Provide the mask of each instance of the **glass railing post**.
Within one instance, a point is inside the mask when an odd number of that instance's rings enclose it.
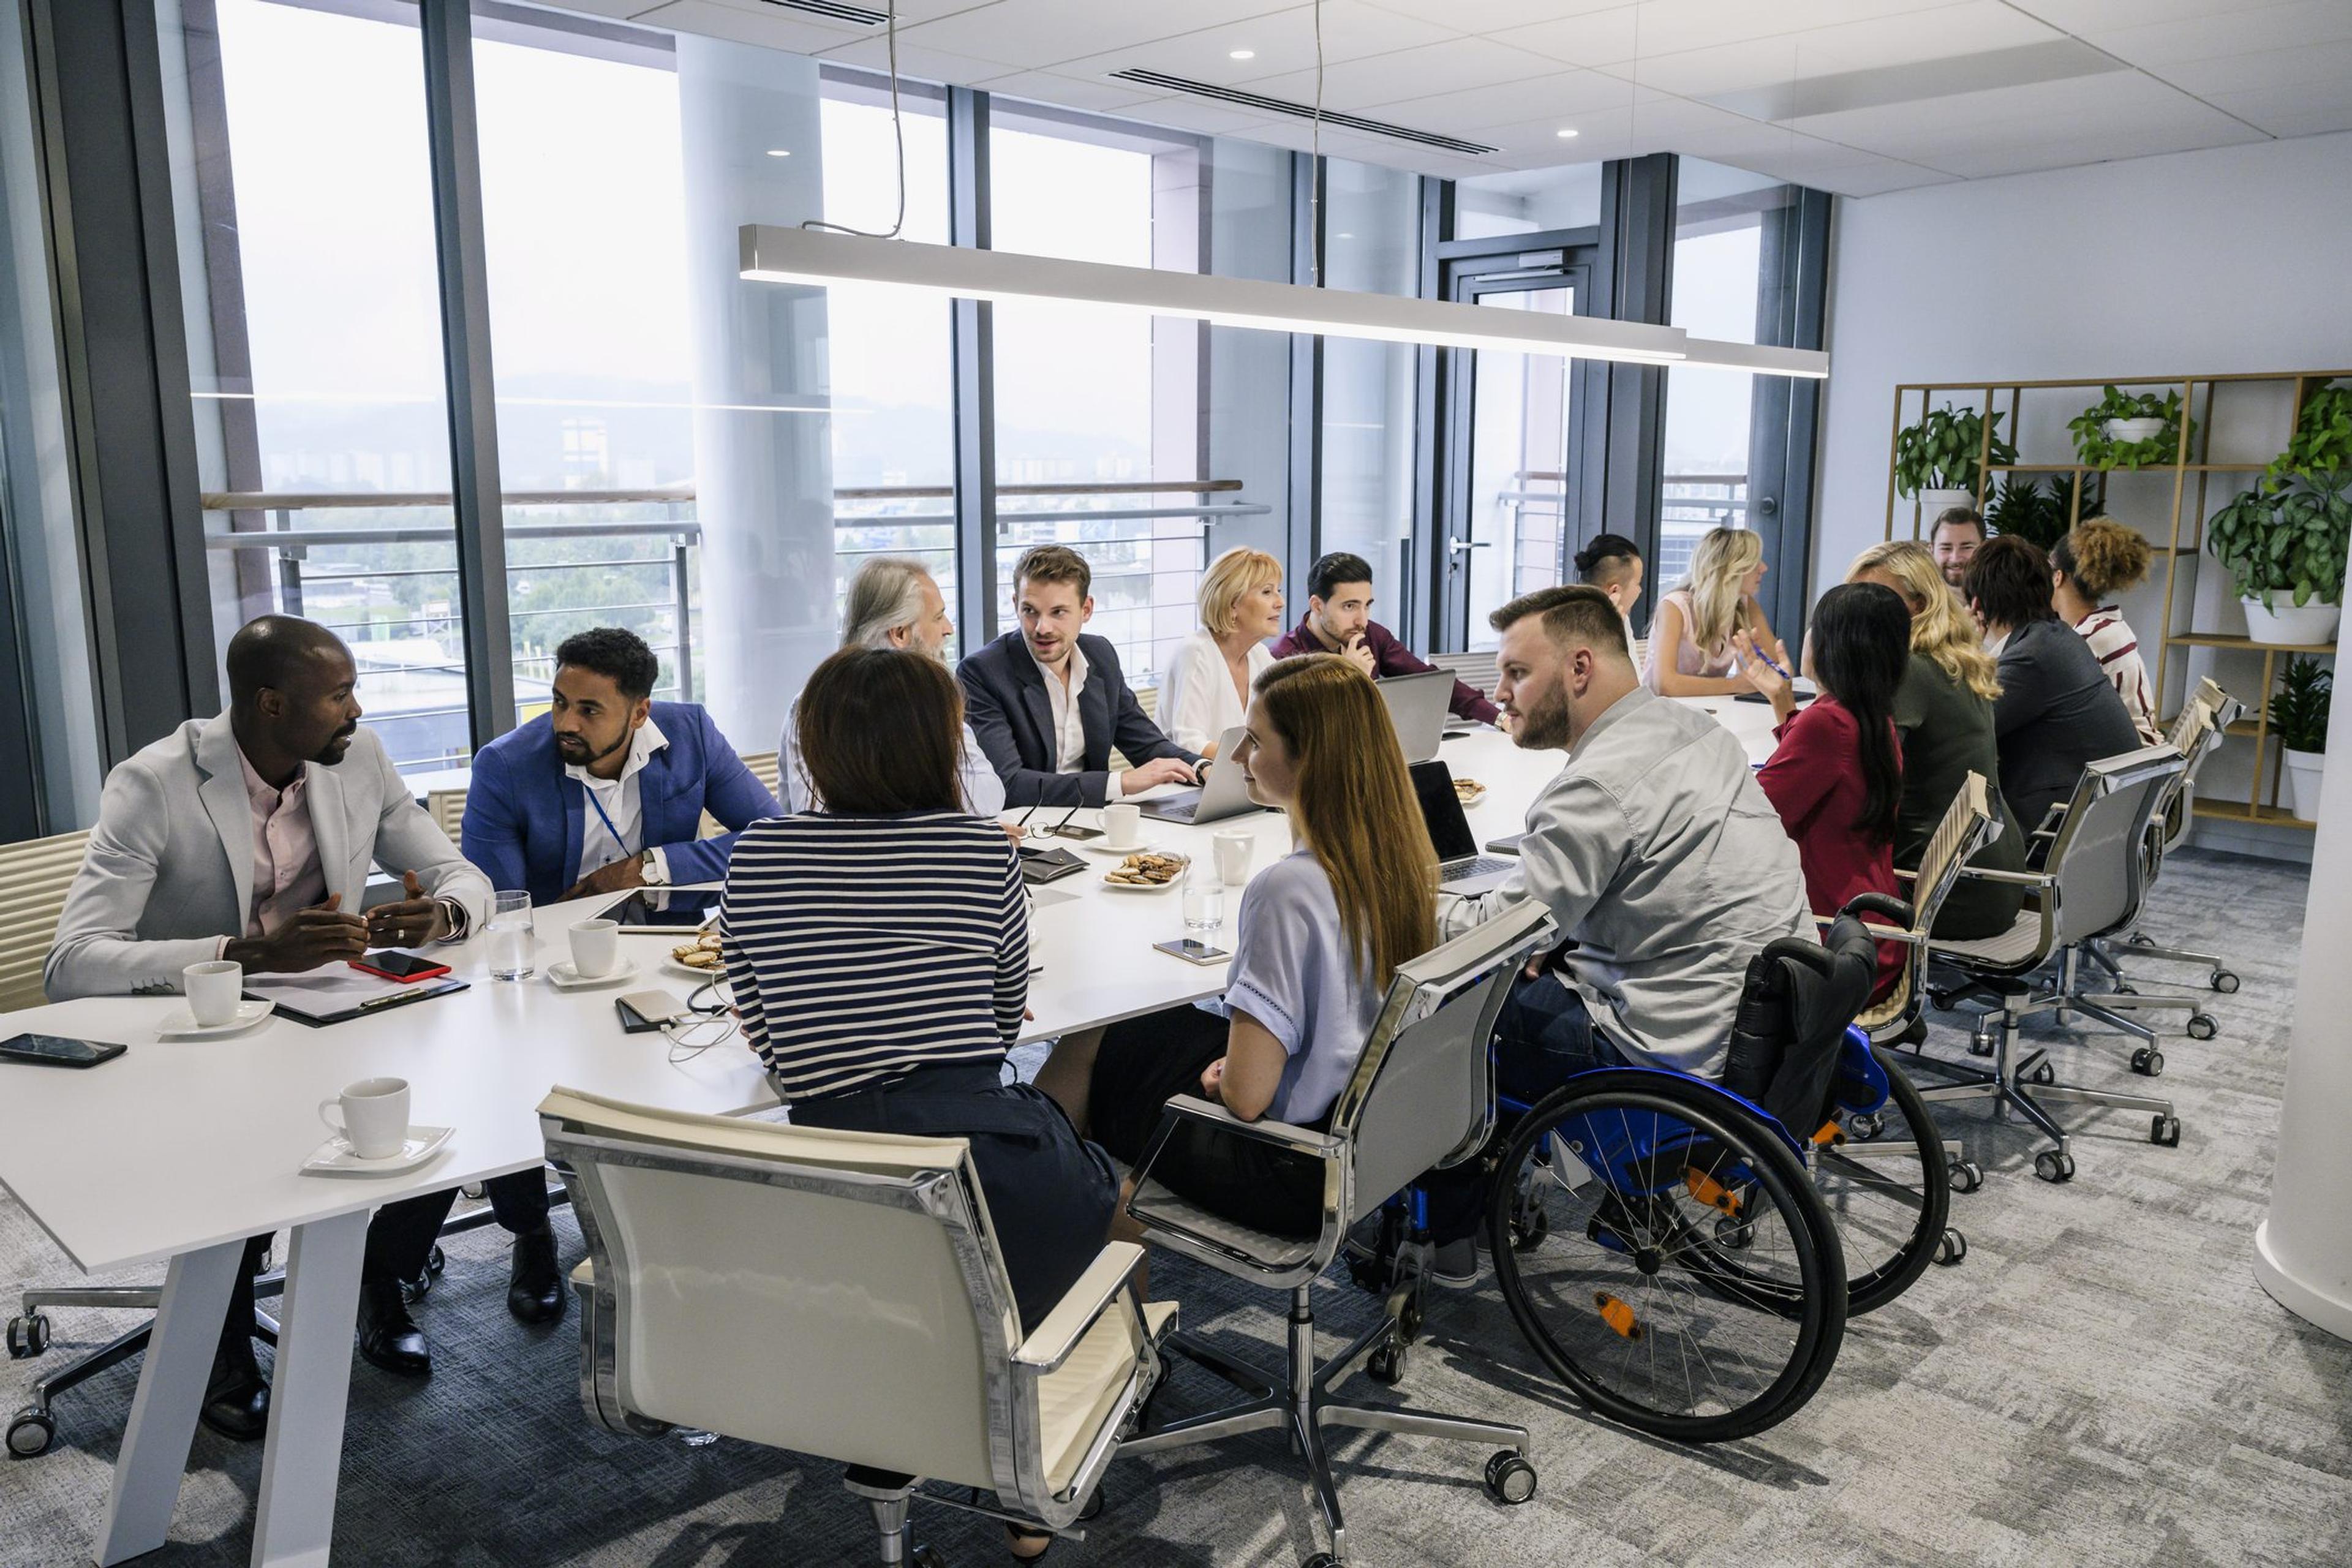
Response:
[[[689,538],[682,532],[672,536],[672,574],[676,623],[676,664],[679,701],[696,701],[694,679],[690,610]]]
[[[289,542],[278,546],[280,604],[284,613],[297,617],[305,615],[301,570],[303,548]],[[289,509],[276,509],[269,513],[275,531],[285,535],[293,533],[292,511]]]

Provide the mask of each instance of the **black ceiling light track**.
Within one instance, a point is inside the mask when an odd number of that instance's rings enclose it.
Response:
[[[1317,117],[1314,107],[1237,89],[1202,82],[1148,69],[1129,68],[1109,73],[1113,79],[1217,100],[1275,114],[1311,121]],[[1326,110],[1319,118],[1326,124],[1473,156],[1494,153],[1500,149],[1450,136],[1412,129],[1350,114]]]
[[[837,0],[763,0],[766,4],[866,26],[882,26],[889,20],[887,13],[862,6],[841,3]]]

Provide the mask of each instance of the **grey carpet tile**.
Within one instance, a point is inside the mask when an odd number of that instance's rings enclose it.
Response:
[[[2305,882],[2299,868],[2190,852],[2174,858],[2148,929],[2161,939],[2228,944],[2244,990],[2210,999],[2221,1037],[2200,1044],[2165,1022],[2168,1071],[2152,1082],[2127,1071],[2130,1042],[2107,1029],[2033,1022],[2063,1080],[2171,1096],[2187,1126],[2179,1150],[2150,1146],[2144,1115],[2065,1107],[2080,1174],[2055,1187],[2031,1173],[2041,1135],[1968,1102],[1937,1108],[1944,1126],[1988,1172],[1983,1190],[1953,1200],[1971,1250],[1960,1268],[1931,1269],[1901,1300],[1851,1324],[1838,1366],[1810,1407],[1760,1438],[1705,1449],[1676,1449],[1591,1419],[1528,1352],[1493,1285],[1439,1297],[1401,1391],[1354,1381],[1348,1396],[1523,1421],[1531,1429],[1543,1487],[1524,1509],[1498,1510],[1478,1485],[1483,1449],[1361,1433],[1338,1438],[1353,1562],[1369,1565],[1759,1564],[2339,1565],[2352,1559],[2352,1349],[2293,1319],[2264,1297],[2250,1275],[2252,1232],[2266,1207]],[[829,1464],[733,1443],[620,1439],[589,1425],[576,1405],[576,1328],[524,1331],[504,1314],[505,1237],[494,1228],[451,1239],[448,1270],[420,1316],[436,1346],[434,1379],[408,1384],[355,1362],[337,1531],[337,1561],[364,1566],[742,1568],[871,1562],[867,1516]],[[1087,1542],[1057,1545],[1052,1562],[1192,1568],[1292,1564],[1320,1546],[1320,1520],[1275,1436],[1118,1464]],[[0,1566],[83,1562],[136,1377],[134,1363],[61,1401],[58,1446],[41,1459],[0,1465]],[[244,1563],[261,1452],[198,1434],[163,1565]],[[1278,1303],[1178,1259],[1160,1259],[1155,1288],[1181,1300],[1186,1325],[1271,1365],[1281,1340]],[[55,1280],[71,1272],[21,1208],[0,1199],[0,1280]],[[1008,1561],[993,1527],[949,1511],[918,1510],[919,1531],[962,1565]],[[98,1342],[127,1321],[121,1313],[58,1313],[58,1351],[0,1373],[0,1400],[70,1346]],[[1330,1342],[1369,1321],[1374,1303],[1339,1282],[1318,1304]],[[1206,1409],[1223,1385],[1180,1365],[1166,1408]],[[2148,988],[2203,986],[2201,969],[2139,962],[2134,977]],[[1961,1021],[1940,1017],[1929,1054],[1968,1062]]]

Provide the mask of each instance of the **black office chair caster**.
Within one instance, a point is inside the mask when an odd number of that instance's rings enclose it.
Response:
[[[2165,1059],[2160,1050],[2146,1047],[2135,1049],[2130,1061],[2131,1071],[2149,1077],[2160,1076],[2164,1069]]]
[[[1101,1515],[1107,1505],[1106,1489],[1099,1484],[1081,1509],[1076,1517],[1079,1522],[1090,1522]]]
[[[1964,1234],[1958,1230],[1947,1228],[1939,1240],[1932,1259],[1936,1265],[1945,1267],[1957,1266],[1966,1258],[1968,1244]]]
[[[46,1412],[33,1407],[25,1407],[11,1417],[5,1435],[7,1451],[13,1458],[35,1458],[47,1450],[55,1436],[55,1422]]]
[[[37,1357],[44,1353],[49,1342],[50,1324],[46,1313],[19,1315],[10,1319],[5,1334],[7,1352],[11,1360],[23,1360]]]
[[[2178,1116],[2159,1114],[2152,1118],[2150,1142],[2164,1147],[2179,1147],[2181,1132],[2181,1123]]]
[[[1318,1552],[1302,1563],[1301,1568],[1345,1568],[1340,1559],[1328,1552]]]
[[[1530,1464],[1516,1451],[1506,1450],[1496,1453],[1489,1460],[1485,1469],[1485,1483],[1489,1495],[1501,1503],[1516,1506],[1530,1500],[1537,1490],[1538,1474]]]
[[[2234,994],[2240,989],[2241,980],[2237,973],[2225,969],[2215,969],[2209,977],[2210,987],[2217,993]]]
[[[2212,1016],[2200,1012],[2191,1015],[2187,1023],[2187,1033],[2191,1039],[2212,1040],[2218,1035],[2218,1023]]]
[[[2118,994],[2136,995],[2139,994],[2137,988],[2128,981],[2117,979],[2114,984],[2114,992]]]
[[[1392,1388],[1402,1382],[1406,1370],[1408,1357],[1406,1344],[1400,1340],[1391,1340],[1372,1352],[1366,1363],[1366,1373],[1375,1382]]]
[[[1980,1165],[1970,1160],[1959,1159],[1951,1162],[1949,1165],[1950,1184],[1953,1191],[1965,1194],[1977,1192],[1983,1184],[1983,1174]]]
[[[2068,1152],[2059,1150],[2046,1150],[2034,1156],[2034,1169],[2037,1176],[2054,1184],[2069,1182],[2075,1173],[2074,1163]]]
[[[1969,1046],[1969,1053],[1973,1056],[1981,1058],[1993,1056],[1995,1048],[1995,1043],[1992,1037],[1983,1033],[1976,1033],[1971,1036]]]
[[[2047,1086],[2054,1084],[2056,1076],[2053,1066],[2047,1060],[2038,1064],[2024,1076],[2025,1082],[2038,1086]]]
[[[907,1558],[910,1568],[950,1568],[950,1561],[940,1550],[929,1544],[924,1544],[913,1548]]]

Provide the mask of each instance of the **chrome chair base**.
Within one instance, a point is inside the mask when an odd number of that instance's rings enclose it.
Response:
[[[55,1434],[54,1400],[148,1349],[154,1323],[152,1318],[30,1384],[27,1403],[10,1415],[7,1449],[14,1458],[31,1458],[46,1451]],[[160,1287],[40,1287],[22,1292],[19,1315],[8,1324],[8,1349],[11,1359],[30,1359],[45,1352],[48,1344],[47,1308],[156,1310],[162,1302]],[[255,1277],[254,1294],[257,1301],[284,1292],[284,1270],[273,1269]],[[275,1348],[280,1326],[272,1316],[256,1308],[253,1336]]]
[[[1391,1312],[1328,1362],[1316,1363],[1310,1283],[1294,1287],[1288,1322],[1288,1352],[1284,1373],[1271,1374],[1229,1356],[1188,1333],[1171,1336],[1166,1346],[1248,1394],[1241,1404],[1172,1422],[1155,1432],[1129,1438],[1120,1446],[1122,1456],[1159,1452],[1263,1430],[1284,1430],[1294,1453],[1303,1456],[1310,1485],[1331,1533],[1330,1561],[1344,1563],[1346,1555],[1344,1521],[1323,1428],[1334,1426],[1505,1446],[1489,1464],[1489,1488],[1501,1500],[1517,1501],[1492,1479],[1496,1461],[1515,1456],[1523,1463],[1528,1446],[1526,1427],[1413,1410],[1344,1403],[1331,1390],[1378,1352],[1393,1352],[1389,1367],[1402,1366],[1402,1342],[1398,1314]]]

